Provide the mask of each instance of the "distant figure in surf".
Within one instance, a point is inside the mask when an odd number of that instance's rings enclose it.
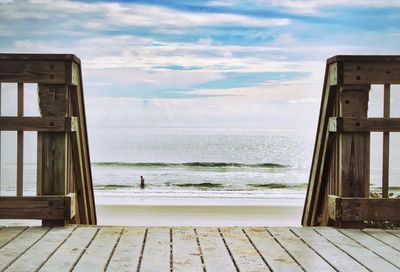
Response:
[[[144,176],[140,176],[140,188],[144,189],[145,187],[145,181],[143,177]]]

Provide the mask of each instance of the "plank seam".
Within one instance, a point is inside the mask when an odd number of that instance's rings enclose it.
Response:
[[[26,227],[22,230],[24,231],[22,231],[13,238],[4,244],[5,245],[0,246],[0,249],[4,247],[15,239],[29,228],[27,227]],[[5,227],[4,229],[6,229]]]
[[[322,260],[323,260],[331,266],[334,270],[339,271],[336,267],[332,264],[316,250],[303,239],[298,235],[290,228],[289,229],[290,233],[291,232],[301,241],[309,248],[319,256],[320,256]]]
[[[100,230],[100,228],[97,228],[95,235],[91,238],[90,242],[85,246],[80,255],[77,259],[72,266],[71,270],[70,271],[74,270],[75,267],[82,257],[83,255],[90,246],[91,244],[94,240],[98,234]]]
[[[397,249],[389,244],[380,239],[369,233],[364,231],[365,230],[361,230],[362,232],[366,234],[379,241],[395,250],[400,252],[400,250],[398,249]],[[398,238],[395,234],[394,236]],[[391,232],[386,232],[389,233]]]
[[[193,229],[196,237],[196,240],[198,248],[200,254],[200,258],[202,263],[203,269],[204,272],[207,272],[205,264],[202,250],[200,242],[197,231],[196,229]]]
[[[170,271],[172,272],[173,270],[173,241],[172,228],[169,229],[170,239]]]
[[[270,266],[266,260],[262,255],[252,240],[246,232],[245,229],[242,229],[242,231],[249,241],[253,247],[257,252],[263,261],[269,269],[271,271],[273,271],[272,267]]]
[[[278,244],[279,245],[280,245],[283,250],[290,256],[303,271],[307,271],[305,269],[292,254],[288,251],[278,239],[266,228],[265,229]]]
[[[230,256],[237,271],[240,272],[240,271],[236,262],[230,249],[229,248],[227,243],[224,237],[220,228],[217,229],[222,239],[226,249],[227,249],[228,252]]]
[[[44,234],[43,234],[33,243],[23,251],[15,258],[14,258],[12,262],[10,262],[6,267],[5,265],[4,271],[6,270],[14,263],[26,252],[42,239],[51,229],[50,227]]]
[[[383,256],[371,249],[360,243],[351,237],[347,235],[340,230],[338,228],[338,231],[344,235],[358,244],[371,252],[379,257],[380,257],[384,260],[392,265],[397,268],[400,269],[400,267],[394,264],[390,261],[388,260]]]
[[[384,231],[388,233],[389,233],[398,238],[400,238],[400,236],[399,236],[396,234],[390,231],[386,230]]]
[[[146,228],[145,233],[143,239],[142,246],[138,262],[137,271],[140,271],[141,263],[142,263],[143,255],[146,243],[147,236],[148,232],[148,228]]]
[[[67,236],[57,247],[46,259],[42,262],[36,271],[39,271],[43,266],[55,253],[70,237],[72,234],[77,228],[78,227],[74,226],[72,231]]]
[[[313,227],[313,231],[314,231],[319,235],[324,238],[330,243],[343,252],[358,263],[363,267],[369,271],[373,272],[372,271],[372,270],[367,267],[361,262],[354,257],[346,251],[344,250],[333,242],[327,237],[323,235],[323,234],[319,232],[315,229]]]
[[[126,228],[121,228],[119,235],[117,239],[109,256],[105,266],[104,271],[106,271],[108,267],[112,257],[113,256],[118,245],[122,236],[122,234],[125,229]]]

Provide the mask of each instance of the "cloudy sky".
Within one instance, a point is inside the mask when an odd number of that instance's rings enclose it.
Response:
[[[337,54],[399,54],[400,36],[400,0],[339,0],[333,1],[313,0],[183,0],[103,1],[0,0],[0,52],[49,53],[73,53],[82,59],[89,125],[178,126],[245,126],[289,128],[294,127],[315,127],[322,88],[325,59]]]

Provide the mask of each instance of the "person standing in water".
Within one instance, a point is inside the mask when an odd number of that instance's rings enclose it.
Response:
[[[140,188],[144,189],[145,185],[145,181],[143,177],[144,176],[140,176]]]

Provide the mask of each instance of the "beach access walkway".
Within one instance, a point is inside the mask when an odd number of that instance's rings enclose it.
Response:
[[[247,228],[233,227],[229,228],[203,227],[177,227],[173,228],[161,227],[109,227],[87,226],[66,226],[64,227],[0,227],[0,271],[172,271],[217,271],[389,271],[400,271],[400,230],[365,229],[361,230],[324,227],[281,227],[273,228],[253,227]]]

